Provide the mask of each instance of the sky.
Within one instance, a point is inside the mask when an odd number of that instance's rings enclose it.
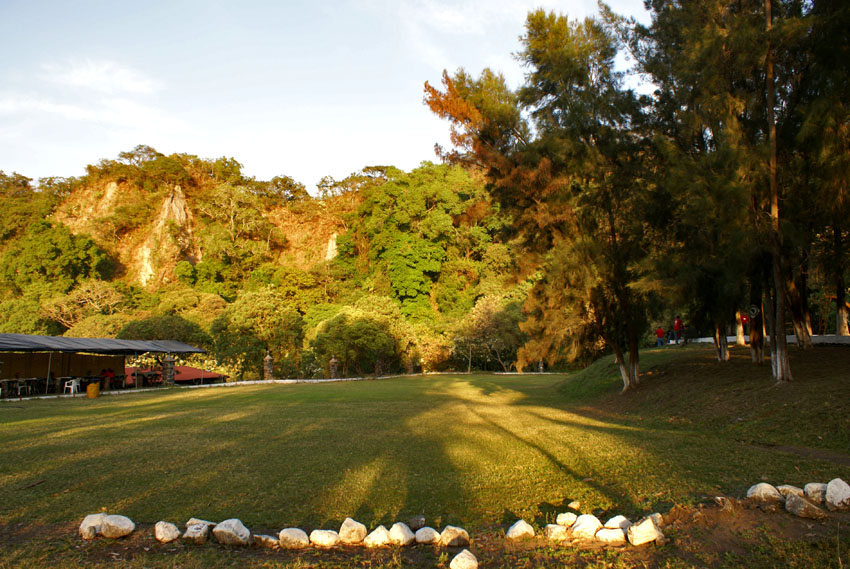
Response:
[[[17,172],[31,178],[81,176],[88,166],[144,143],[165,154],[185,153],[207,158],[232,157],[243,165],[243,174],[265,181],[282,174],[293,177],[314,193],[316,184],[324,175],[339,179],[370,165],[392,165],[407,171],[427,160],[435,161],[434,144],[448,145],[448,124],[432,114],[423,103],[423,83],[439,86],[443,69],[453,72],[461,67],[476,75],[486,66],[503,73],[512,88],[522,83],[523,70],[513,56],[519,50],[526,14],[539,6],[578,19],[598,13],[595,0],[337,0],[218,1],[151,0],[147,2],[0,0],[0,171]],[[609,0],[615,12],[649,22],[641,0]]]

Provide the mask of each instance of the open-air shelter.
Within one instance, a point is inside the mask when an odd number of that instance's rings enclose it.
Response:
[[[58,393],[61,380],[91,377],[104,369],[120,370],[123,375],[126,356],[148,353],[175,354],[205,353],[205,350],[178,341],[168,340],[127,340],[96,338],[77,338],[13,334],[0,334],[0,386],[3,396],[9,396],[12,382],[16,382],[17,390],[25,388],[29,391],[42,385],[44,393],[50,389],[51,380],[55,380],[55,388]]]

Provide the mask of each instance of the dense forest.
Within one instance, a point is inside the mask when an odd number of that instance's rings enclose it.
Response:
[[[743,313],[749,315],[753,362],[762,364],[768,347],[776,381],[791,381],[783,332],[793,329],[801,350],[811,346],[812,333],[847,334],[848,175],[850,171],[850,38],[850,8],[842,0],[686,2],[650,0],[651,26],[624,19],[602,6],[600,18],[577,21],[541,10],[529,14],[518,57],[526,68],[525,83],[513,90],[496,70],[445,72],[441,87],[425,84],[425,105],[449,122],[454,148],[437,150],[442,163],[425,162],[409,173],[390,166],[368,166],[342,180],[322,179],[315,196],[286,174],[264,181],[245,176],[235,158],[206,159],[187,154],[164,155],[144,144],[88,167],[83,177],[33,179],[0,172],[0,332],[150,339],[178,339],[208,349],[206,362],[237,377],[258,378],[266,351],[274,357],[276,377],[326,377],[333,355],[346,375],[458,369],[508,370],[586,362],[607,351],[616,355],[626,390],[639,382],[639,349],[652,340],[651,330],[682,313],[692,332],[715,336],[718,361],[727,360],[726,335]],[[655,93],[639,96],[614,64],[619,54],[628,56]]]

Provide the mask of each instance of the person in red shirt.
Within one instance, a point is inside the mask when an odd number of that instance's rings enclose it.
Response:
[[[677,345],[679,344],[679,340],[682,336],[683,327],[683,323],[678,314],[675,319],[673,324],[674,338]]]
[[[661,347],[664,346],[665,340],[665,333],[664,329],[660,326],[659,326],[656,331],[657,343],[657,347]]]

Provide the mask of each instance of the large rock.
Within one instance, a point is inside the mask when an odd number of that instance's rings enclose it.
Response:
[[[210,528],[214,527],[218,523],[205,520],[192,517],[185,524],[186,528],[193,525],[203,524],[209,526]]]
[[[310,537],[310,542],[315,545],[321,547],[332,547],[338,544],[340,540],[339,535],[336,531],[330,530],[322,530],[318,529],[311,532]]]
[[[210,532],[210,526],[203,523],[188,525],[182,537],[182,540],[200,545],[206,543]]]
[[[298,528],[285,528],[279,532],[279,542],[281,548],[290,549],[299,549],[308,547],[310,543],[308,535],[302,530]]]
[[[92,514],[86,516],[79,526],[79,533],[82,539],[89,540],[94,539],[100,532],[101,526],[103,519],[108,514],[102,513]]]
[[[351,518],[346,518],[342,524],[339,531],[339,538],[342,543],[347,544],[360,544],[366,536],[368,532],[365,525],[356,521]]]
[[[521,519],[516,522],[510,527],[506,533],[506,538],[512,540],[527,538],[532,538],[536,535],[533,527],[524,520]]]
[[[408,546],[415,542],[415,535],[407,525],[401,522],[397,522],[390,528],[389,533],[390,539],[392,544],[402,546]]]
[[[782,496],[786,498],[791,494],[796,495],[800,497],[806,497],[803,489],[790,485],[781,485],[776,487]]]
[[[578,517],[571,529],[573,537],[580,539],[593,539],[597,531],[603,527],[599,519],[595,516],[591,514],[583,514]]]
[[[445,527],[441,533],[440,544],[445,547],[461,547],[469,545],[469,535],[465,529],[449,525]]]
[[[440,537],[440,533],[434,529],[426,526],[419,529],[415,532],[415,542],[421,544],[435,544],[439,543]]]
[[[628,527],[627,534],[628,541],[633,545],[637,546],[652,542],[664,538],[663,534],[651,517],[647,517]]]
[[[827,484],[821,483],[809,483],[805,485],[804,490],[805,497],[811,502],[816,505],[820,505],[824,503],[827,488]]]
[[[389,532],[383,525],[380,525],[367,535],[363,542],[366,547],[371,548],[385,547],[391,545],[391,540]]]
[[[450,569],[478,569],[478,562],[476,557],[469,550],[465,549],[458,554],[458,555],[454,557],[450,563]]]
[[[218,542],[227,545],[245,546],[251,544],[251,531],[238,519],[233,518],[225,520],[216,525],[212,530],[213,534]]]
[[[595,539],[601,542],[611,545],[625,545],[627,542],[626,531],[620,528],[610,528],[604,527],[595,533]]]
[[[826,517],[826,513],[821,509],[807,500],[806,498],[793,494],[789,494],[786,499],[785,508],[788,512],[800,517],[812,519],[821,519]]]
[[[825,496],[826,507],[831,511],[850,509],[850,486],[844,480],[837,478],[830,481],[827,485]]]
[[[562,541],[568,539],[569,535],[569,527],[558,524],[547,524],[544,529],[544,534],[547,539],[551,540]]]
[[[155,539],[161,543],[169,543],[180,538],[181,533],[178,527],[173,523],[162,521],[160,521],[155,524],[154,533]]]
[[[751,486],[748,490],[746,495],[747,499],[753,502],[764,504],[782,504],[785,499],[782,495],[773,485],[764,482]]]
[[[578,517],[578,515],[572,512],[568,512],[564,513],[559,513],[556,518],[556,523],[563,526],[570,527],[573,525]]]
[[[605,523],[603,527],[609,529],[618,529],[627,530],[631,523],[624,515],[618,515],[611,518]],[[659,526],[658,522],[655,523]]]
[[[261,534],[254,534],[252,537],[254,545],[264,548],[271,549],[276,549],[280,547],[279,540],[277,537]]]
[[[118,515],[106,515],[101,522],[100,534],[107,538],[120,538],[128,535],[135,530],[135,523],[126,516]]]

